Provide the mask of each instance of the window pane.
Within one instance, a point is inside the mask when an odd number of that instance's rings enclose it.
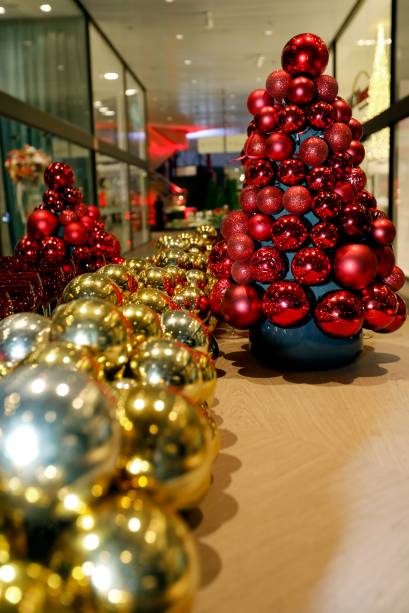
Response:
[[[107,156],[97,154],[96,159],[98,183],[98,203],[101,209],[101,214],[105,222],[106,231],[113,233],[120,239],[122,252],[128,252],[131,246],[130,235],[130,219],[128,185],[128,168],[126,163],[120,162]]]
[[[133,76],[126,71],[126,95],[128,119],[128,142],[129,152],[142,159],[146,159],[146,146],[145,123],[144,93]]]
[[[132,247],[135,247],[146,242],[149,237],[148,215],[147,192],[147,172],[135,166],[129,166],[130,178],[130,193],[131,215]]]
[[[386,128],[373,134],[363,143],[366,151],[365,159],[361,165],[367,176],[367,188],[377,199],[378,208],[388,214],[389,194],[389,169],[390,129]]]
[[[409,119],[405,119],[397,124],[396,129],[396,146],[397,176],[395,186],[395,202],[394,219],[397,225],[397,236],[396,240],[397,246],[397,262],[402,268],[407,276],[409,273],[409,205],[407,197],[409,190]]]
[[[40,2],[6,3],[6,11],[0,18],[0,55],[1,59],[0,82],[0,89],[44,111],[75,124],[83,129],[90,130],[90,105],[88,87],[89,82],[86,60],[86,28],[84,16],[72,0],[55,0],[52,4],[52,11],[46,14],[39,9]]]
[[[407,0],[398,0],[397,7],[397,27],[396,50],[396,95],[399,100],[409,94],[409,4]]]
[[[337,43],[336,52],[337,74],[340,95],[352,104],[354,116],[362,121],[369,120],[390,106],[390,19],[391,11],[390,0],[365,0],[359,9]]]
[[[91,56],[93,91],[93,99],[95,130],[96,135],[103,140],[123,149],[127,148],[124,87],[124,69],[122,63],[93,25],[90,25],[90,32]]]

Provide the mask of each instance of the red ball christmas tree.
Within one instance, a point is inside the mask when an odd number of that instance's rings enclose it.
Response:
[[[323,74],[328,61],[328,51],[324,41],[312,34],[299,34],[286,43],[282,53],[282,69],[272,72],[267,78],[265,90],[259,89],[248,95],[248,109],[254,116],[248,128],[249,137],[244,147],[245,182],[241,195],[241,212],[230,213],[223,221],[221,229],[224,240],[216,244],[209,260],[210,270],[230,289],[220,293],[217,311],[233,326],[242,329],[250,328],[251,349],[267,362],[299,368],[317,368],[335,366],[351,361],[360,351],[362,327],[384,333],[394,331],[404,323],[406,315],[405,303],[396,293],[404,284],[404,274],[395,264],[391,243],[396,235],[394,225],[376,206],[376,198],[366,190],[366,175],[359,165],[366,155],[361,141],[362,125],[353,117],[350,105],[338,95],[338,83],[332,76]]]

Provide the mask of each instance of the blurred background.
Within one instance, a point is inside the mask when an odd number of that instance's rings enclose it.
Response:
[[[330,49],[330,60],[326,72],[338,78],[340,95],[353,106],[353,115],[364,123],[366,157],[363,166],[368,176],[368,189],[376,195],[380,207],[392,217],[398,229],[396,249],[398,264],[409,274],[409,2],[405,0],[345,0],[336,3],[325,0],[145,0],[49,0],[0,0],[0,220],[1,255],[8,255],[23,232],[28,213],[41,202],[43,165],[48,158],[72,164],[86,202],[100,205],[108,229],[118,234],[124,253],[149,241],[151,230],[194,228],[205,221],[217,225],[224,212],[238,207],[238,197],[244,177],[240,159],[249,120],[246,101],[249,91],[264,86],[267,75],[279,67],[281,48],[296,33],[311,31],[324,38]]]

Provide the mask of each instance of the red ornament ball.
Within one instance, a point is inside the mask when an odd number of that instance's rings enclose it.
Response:
[[[322,73],[327,65],[329,56],[328,50],[323,40],[319,37],[310,33],[302,33],[290,39],[283,48],[281,60],[283,69],[293,75],[303,74],[314,78]]]
[[[307,228],[300,218],[294,215],[284,215],[274,221],[272,227],[271,233],[274,246],[281,251],[291,251],[299,249],[308,238],[308,232]]]
[[[251,256],[254,250],[254,242],[251,237],[246,234],[242,233],[238,233],[229,237],[227,241],[227,253],[231,259],[237,261],[241,261],[248,260]]]
[[[383,329],[392,324],[398,309],[398,303],[396,294],[391,289],[388,285],[377,283],[365,288],[362,292],[362,301],[364,309],[364,327],[375,331]]]
[[[299,107],[295,105],[289,105],[283,107],[278,113],[278,122],[279,128],[282,132],[289,133],[301,131],[305,126],[307,121],[306,116],[303,110]]]
[[[93,217],[91,218],[99,219],[101,216],[100,210],[97,206],[93,205],[88,205],[88,216]]]
[[[50,164],[47,168],[44,173],[44,181],[50,188],[57,189],[64,186],[72,186],[74,183],[74,175],[72,169],[66,164],[60,162],[56,162]]]
[[[306,179],[309,189],[313,191],[326,191],[330,190],[335,186],[336,178],[334,171],[332,169],[325,166],[316,166],[311,169],[307,175]]]
[[[306,167],[300,159],[296,158],[291,158],[285,160],[279,165],[277,174],[280,182],[284,184],[289,186],[296,185],[300,183],[304,180],[306,172]]]
[[[316,88],[314,82],[310,79],[304,76],[299,76],[292,79],[290,83],[288,88],[287,97],[289,101],[295,104],[303,105],[307,104],[312,101],[316,94]]]
[[[378,260],[377,276],[383,279],[387,278],[392,272],[394,268],[395,264],[395,257],[392,248],[388,246],[384,247],[380,247],[375,249],[375,253]]]
[[[333,169],[338,180],[345,180],[349,176],[352,169],[352,159],[350,155],[347,151],[340,151],[332,154],[328,161],[329,167]]]
[[[360,203],[358,204],[362,204],[366,208],[372,211],[376,211],[377,202],[375,198],[370,192],[365,189],[363,189],[355,195],[354,201]]]
[[[243,284],[248,284],[253,280],[251,276],[251,271],[250,266],[248,262],[235,261],[232,266],[231,273],[232,278],[236,283]]]
[[[393,332],[397,330],[405,323],[407,316],[407,312],[406,305],[403,299],[398,295],[396,295],[397,300],[398,304],[397,312],[391,324],[382,329],[378,332],[385,333],[389,333]]]
[[[278,132],[270,134],[266,141],[265,146],[266,157],[274,161],[282,161],[292,156],[295,148],[295,144],[292,138],[286,134]]]
[[[375,210],[371,210],[371,212],[372,220],[383,219],[387,219],[387,216],[384,211],[383,211],[379,209],[373,209]]]
[[[334,191],[321,191],[314,197],[312,207],[314,213],[319,219],[324,220],[331,220],[337,217],[341,209],[342,201],[338,194]]]
[[[283,194],[283,205],[286,210],[290,213],[296,215],[303,215],[311,209],[311,204],[312,200],[311,195],[309,191],[306,187],[298,185],[299,186],[295,186],[289,187],[287,191]]]
[[[30,264],[34,264],[38,261],[40,254],[40,243],[32,239],[28,235],[24,235],[18,242],[15,248],[14,252],[17,257],[22,258],[26,262]]]
[[[294,277],[299,283],[307,285],[318,285],[324,282],[329,276],[331,269],[331,264],[329,258],[323,251],[316,247],[308,247],[300,250],[292,259],[291,270]]]
[[[310,238],[314,245],[322,249],[331,249],[335,247],[338,241],[339,237],[339,233],[337,228],[334,224],[324,221],[322,221],[313,226],[310,233]]]
[[[400,290],[404,286],[406,279],[405,275],[402,269],[395,265],[390,275],[384,279],[384,283],[386,283],[392,290],[396,292]]]
[[[340,247],[336,252],[333,264],[334,277],[341,286],[356,290],[363,289],[374,281],[377,270],[377,259],[373,250],[365,244],[350,244]]]
[[[104,244],[106,252],[110,258],[119,257],[121,253],[121,247],[119,239],[115,235],[108,233],[104,239]]]
[[[83,198],[83,196],[80,190],[76,188],[69,186],[65,186],[60,188],[59,192],[61,198],[67,206],[75,206],[80,203]]]
[[[336,121],[343,123],[348,124],[351,119],[352,115],[352,110],[349,104],[342,98],[337,96],[333,103],[333,106],[336,112]]]
[[[361,142],[357,140],[352,140],[347,150],[347,152],[351,157],[352,162],[353,166],[359,166],[365,157],[365,149]]]
[[[255,282],[266,283],[281,279],[285,276],[287,269],[287,264],[278,250],[272,247],[263,247],[254,252],[249,263],[251,277]]]
[[[225,292],[221,308],[221,313],[224,318],[229,324],[238,329],[247,329],[257,323],[262,317],[261,301],[257,292],[253,287],[245,285],[233,285]]]
[[[338,223],[345,235],[354,238],[362,238],[369,232],[371,225],[371,216],[369,211],[361,205],[357,203],[349,203],[343,207],[338,217]]]
[[[317,90],[318,98],[326,102],[330,103],[334,101],[337,95],[338,91],[338,85],[337,80],[333,77],[326,74],[318,76],[315,80],[315,85]]]
[[[64,227],[64,232],[63,236],[66,243],[75,246],[82,246],[86,244],[88,239],[88,231],[86,227],[80,222],[71,222]]]
[[[244,212],[240,211],[233,211],[224,217],[221,224],[221,233],[226,240],[231,236],[233,236],[238,233],[247,233],[247,225],[248,217]],[[258,193],[254,189],[255,195]],[[244,188],[243,193],[247,188]]]
[[[254,186],[245,186],[242,190],[240,194],[240,204],[243,211],[242,215],[255,213],[257,212],[257,199],[258,189]],[[222,234],[224,234],[223,225],[222,226]]]
[[[245,147],[245,156],[250,159],[257,159],[266,157],[266,139],[263,135],[256,131],[254,131],[247,140]]]
[[[334,191],[340,198],[342,202],[347,203],[351,203],[354,198],[354,190],[352,184],[348,181],[340,180],[336,182],[334,187]]]
[[[334,151],[338,151],[347,150],[352,140],[352,134],[350,129],[345,123],[336,122],[329,128],[325,130],[324,135],[326,140],[330,147]]]
[[[349,338],[356,335],[361,331],[363,324],[363,309],[362,304],[358,297],[350,291],[344,290],[337,290],[325,294],[317,303],[314,314],[315,321],[319,329],[326,335],[336,338]]]
[[[367,178],[365,172],[360,168],[352,168],[352,169],[347,179],[353,187],[355,193],[362,191],[365,187],[367,182]]]
[[[382,247],[388,245],[392,243],[396,235],[396,230],[395,226],[391,220],[385,219],[379,219],[374,221],[373,222],[370,231],[371,238],[377,245]]]
[[[250,121],[247,127],[247,136],[250,136],[256,129],[255,123],[254,119]]]
[[[213,247],[209,255],[208,264],[210,271],[213,275],[219,279],[229,278],[231,271],[232,261],[228,255],[227,250],[227,244],[224,240],[216,243]]]
[[[351,118],[348,124],[350,128],[352,134],[353,140],[358,140],[358,141],[362,138],[363,132],[363,127],[361,122],[354,118]]]
[[[85,226],[86,227],[88,231],[90,231],[94,228],[95,224],[95,218],[93,218],[87,215],[85,215],[81,217],[81,224]]]
[[[78,203],[75,207],[75,209],[74,209],[78,217],[81,217],[89,214],[88,207],[86,204],[82,203]]]
[[[335,110],[332,105],[326,102],[322,101],[318,101],[310,106],[307,110],[307,118],[312,127],[321,130],[330,128],[334,123],[336,118],[336,114]]]
[[[277,112],[273,106],[265,106],[256,113],[255,117],[255,121],[256,127],[260,132],[267,134],[272,132],[276,126],[278,122],[278,116]]]
[[[320,166],[327,158],[329,153],[329,149],[327,144],[325,140],[321,138],[317,137],[310,137],[305,140],[301,144],[299,152],[299,156],[304,163],[310,166]]]
[[[209,298],[209,303],[211,310],[214,314],[219,315],[221,311],[221,305],[225,294],[227,290],[231,287],[232,283],[228,278],[222,278],[217,281],[213,287],[210,293]]]
[[[283,70],[275,70],[267,77],[266,84],[266,89],[268,93],[272,98],[281,99],[286,97],[289,86],[292,79],[290,74]]]
[[[283,207],[283,192],[280,188],[273,186],[266,186],[258,191],[257,196],[257,207],[260,212],[269,215],[273,215],[281,211]]]
[[[49,236],[42,239],[40,246],[40,256],[42,263],[45,263],[54,265],[62,263],[65,259],[66,255],[66,246],[64,242],[61,238],[53,236]]]
[[[274,100],[265,89],[257,89],[249,94],[247,101],[247,107],[250,113],[254,115],[265,106],[274,106]]]
[[[280,327],[289,327],[298,325],[305,321],[310,312],[310,303],[306,292],[300,284],[294,281],[278,281],[271,284],[266,291],[263,297],[262,304],[263,311],[267,319],[274,324]]]
[[[43,197],[42,201],[45,209],[55,212],[61,212],[64,208],[64,203],[59,192],[55,190],[49,189],[43,193]]]
[[[78,221],[78,217],[74,210],[70,209],[65,209],[67,210],[62,211],[59,217],[59,223],[63,226],[65,226],[70,223]]]
[[[271,238],[271,233],[272,219],[268,215],[257,213],[248,219],[247,226],[248,232],[253,239],[260,241],[265,241]]]
[[[245,173],[245,177],[247,185],[252,185],[260,187],[265,186],[273,180],[275,175],[275,171],[274,167],[271,162],[267,159],[261,159],[259,160],[251,160],[246,164]]]
[[[39,239],[51,235],[56,230],[58,223],[58,218],[49,211],[37,209],[30,214],[27,221],[27,231],[30,238]]]

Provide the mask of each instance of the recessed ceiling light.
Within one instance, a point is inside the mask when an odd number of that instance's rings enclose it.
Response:
[[[113,116],[115,115],[115,111],[111,110],[108,110],[103,113],[107,116]]]
[[[175,0],[165,0],[165,2],[170,3],[171,3]]]
[[[40,5],[40,10],[46,13],[51,12],[52,10],[52,8],[50,4],[44,4]]]
[[[173,117],[172,116],[168,116],[167,119],[168,121],[172,121],[173,119]]]
[[[103,106],[103,103],[101,101],[97,100],[94,103],[94,107],[97,108],[99,108]]]
[[[262,78],[261,77],[257,77],[256,81],[259,82],[263,81],[262,80]]]
[[[64,71],[65,69],[64,65],[61,64],[57,66],[57,69],[60,71]]]
[[[184,36],[183,34],[176,34],[176,39],[179,40],[183,40]]]
[[[184,62],[185,66],[186,64],[187,66],[192,64],[192,61],[189,59],[185,59]]]
[[[6,11],[5,7],[1,6],[0,7],[0,15],[4,15],[6,12]]]
[[[196,79],[192,79],[191,83],[192,81],[192,84],[196,85],[194,84],[197,84],[197,80]]]
[[[137,90],[135,89],[130,88],[125,91],[125,95],[127,96],[131,96],[137,94]]]
[[[273,34],[272,30],[268,29],[266,30],[265,30],[264,34],[267,36],[271,36]]]
[[[119,77],[118,73],[114,72],[108,72],[103,75],[106,80],[117,80]]]
[[[99,109],[100,112],[103,113],[104,113],[109,110],[109,108],[105,106],[101,106]]]

